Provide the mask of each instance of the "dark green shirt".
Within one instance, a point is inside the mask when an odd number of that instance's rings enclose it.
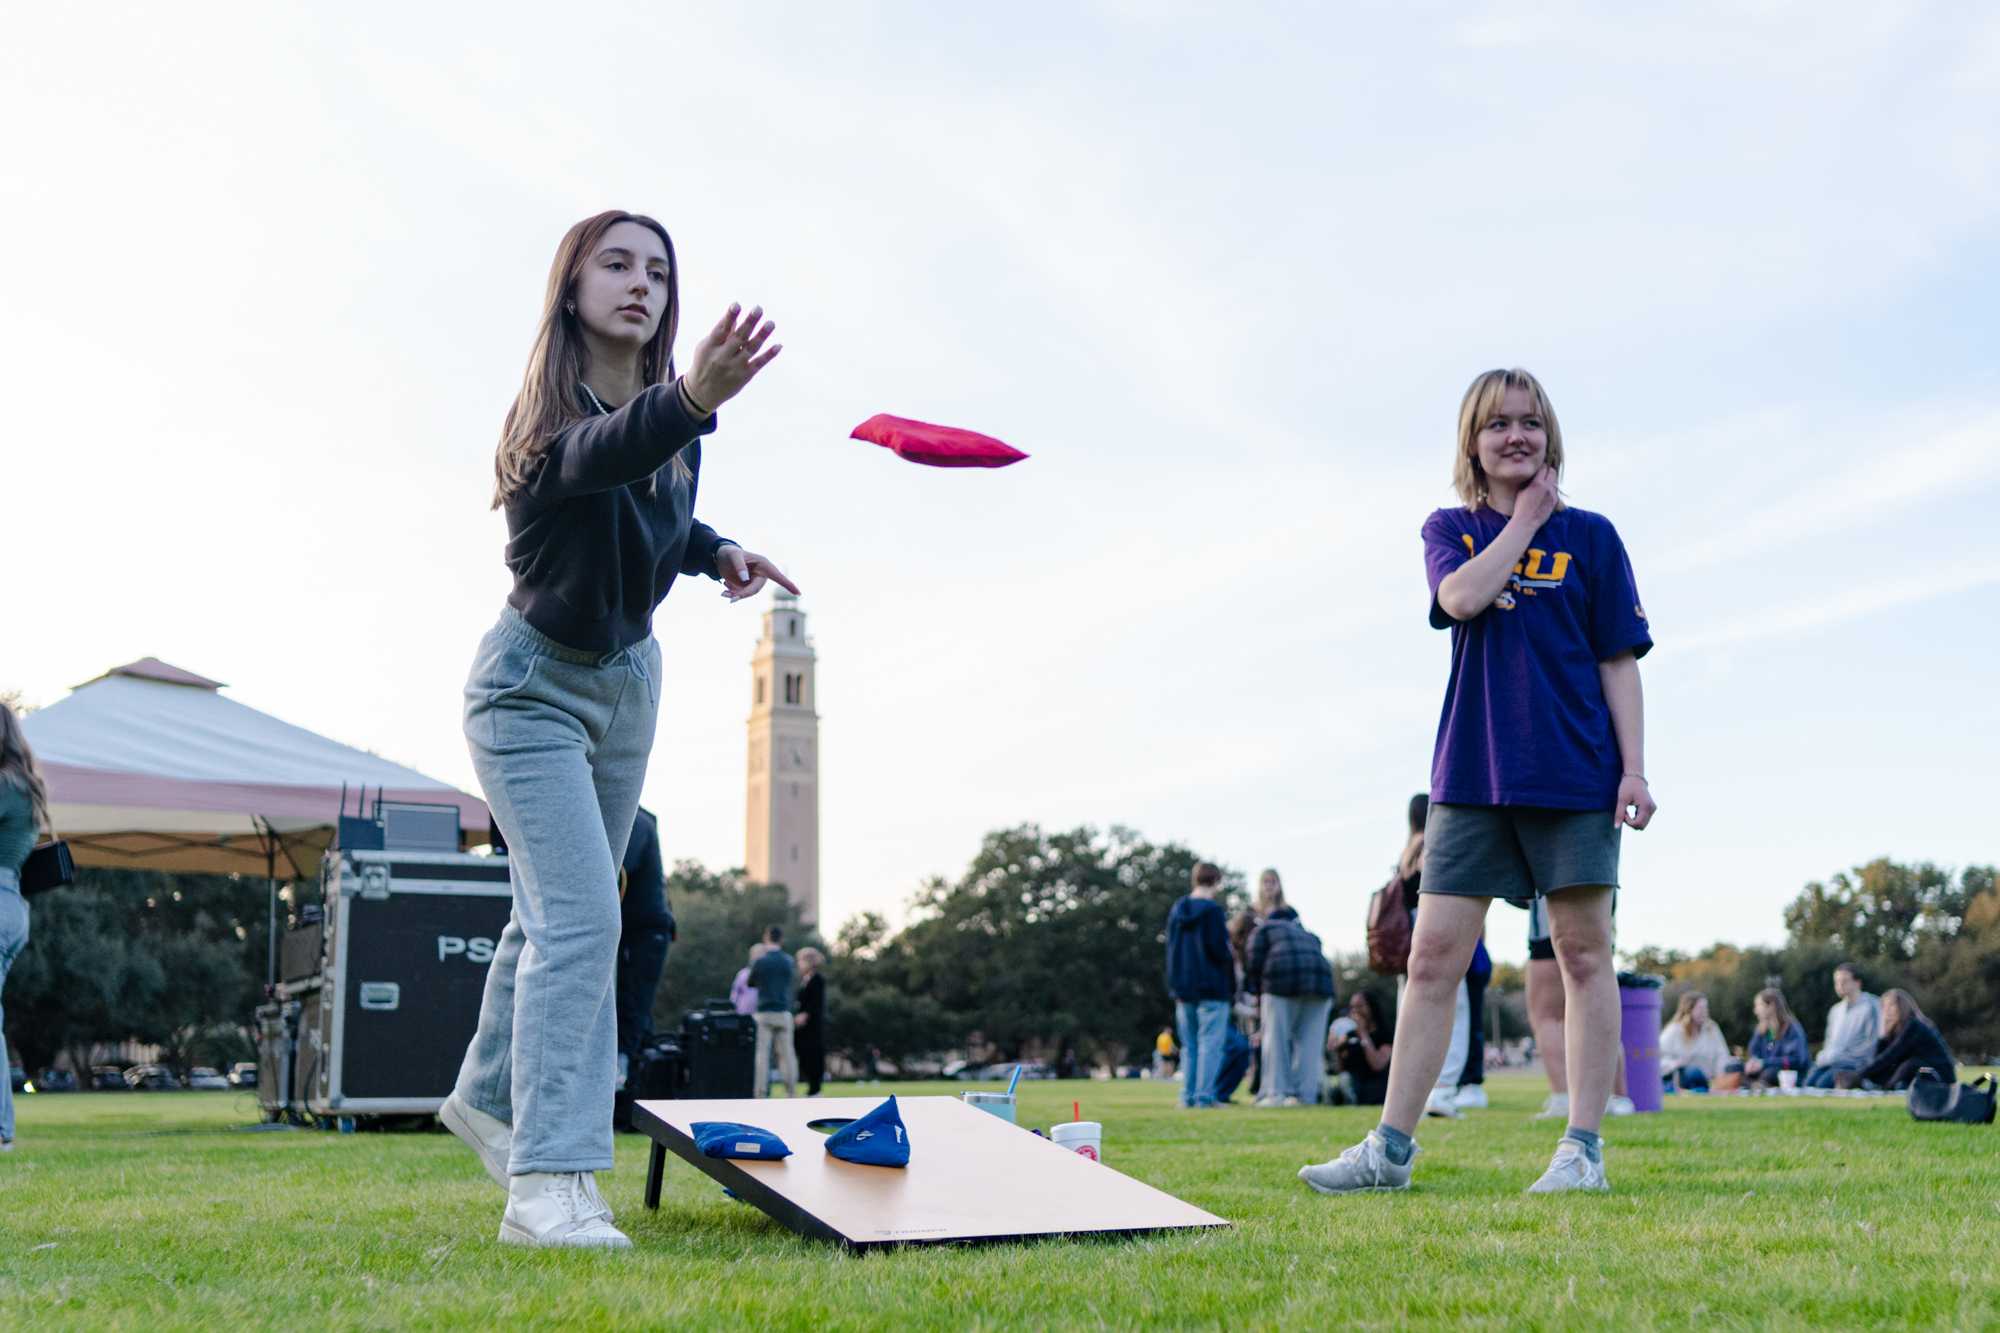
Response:
[[[26,788],[0,778],[0,868],[17,872],[37,841],[37,828],[34,821],[31,798]]]

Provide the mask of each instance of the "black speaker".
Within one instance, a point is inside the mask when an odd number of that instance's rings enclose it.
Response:
[[[617,1092],[614,1099],[613,1125],[616,1130],[632,1130],[632,1104],[636,1101],[666,1100],[682,1096],[685,1080],[685,1064],[679,1038],[671,1034],[660,1034],[648,1038],[631,1061],[625,1087]]]
[[[727,1007],[692,1010],[685,1015],[680,1043],[686,1074],[681,1096],[690,1099],[750,1098],[753,1094],[756,1035],[754,1019]]]

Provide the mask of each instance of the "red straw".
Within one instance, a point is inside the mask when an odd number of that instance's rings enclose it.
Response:
[[[1080,1121],[1080,1101],[1073,1101],[1073,1121]]]

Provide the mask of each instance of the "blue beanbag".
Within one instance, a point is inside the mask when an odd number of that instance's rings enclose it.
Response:
[[[908,1133],[898,1111],[895,1098],[892,1094],[886,1101],[829,1136],[826,1141],[827,1152],[853,1163],[893,1167],[905,1167],[911,1157]]]
[[[751,1159],[773,1160],[790,1156],[792,1151],[779,1137],[769,1131],[737,1122],[696,1121],[691,1126],[696,1144],[703,1154],[712,1158]]]

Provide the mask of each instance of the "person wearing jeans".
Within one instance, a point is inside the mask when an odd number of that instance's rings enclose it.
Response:
[[[775,1052],[788,1097],[796,1097],[798,1072],[795,1039],[794,991],[795,965],[792,956],[781,947],[781,934],[775,927],[771,933],[780,937],[768,940],[768,948],[752,967],[750,981],[757,993],[755,1070],[753,1080],[753,1097],[762,1098],[768,1096],[771,1059]]]
[[[1230,948],[1224,911],[1218,900],[1223,885],[1220,869],[1203,861],[1193,868],[1191,891],[1175,902],[1167,921],[1166,965],[1168,990],[1176,1004],[1176,1021],[1182,1049],[1182,1107],[1195,1109],[1220,1105],[1216,1093],[1235,982],[1233,956]]]
[[[48,826],[46,787],[18,719],[7,702],[0,701],[0,993],[4,993],[7,973],[29,940],[29,907],[20,891],[19,871],[37,842],[38,832]],[[0,1151],[11,1151],[15,1132],[14,1106],[4,1030],[4,1010],[0,1010]]]
[[[1324,1045],[1334,992],[1332,973],[1318,938],[1300,925],[1297,911],[1286,904],[1277,871],[1267,869],[1260,878],[1259,901],[1265,915],[1248,943],[1245,987],[1263,995],[1265,1076],[1264,1105],[1315,1104],[1320,1100],[1324,1076]]]
[[[1877,997],[1866,992],[1854,964],[1842,962],[1835,969],[1834,986],[1839,999],[1829,1010],[1826,1022],[1826,1037],[1817,1059],[1802,1081],[1805,1087],[1833,1088],[1837,1073],[1859,1073],[1874,1061],[1881,1030],[1880,1004]]]
[[[731,602],[751,598],[769,582],[798,591],[767,558],[744,550],[695,518],[702,437],[715,429],[715,409],[741,392],[778,351],[761,311],[731,307],[697,347],[687,376],[676,376],[671,352],[679,316],[678,269],[666,229],[649,217],[613,210],[582,220],[565,233],[551,268],[531,359],[495,450],[493,508],[504,509],[512,587],[499,620],[479,644],[465,688],[463,725],[475,772],[508,850],[513,909],[489,966],[477,1028],[439,1117],[509,1194],[498,1239],[528,1246],[629,1248],[596,1184],[595,1173],[612,1166],[617,1041],[614,991],[621,923],[618,882],[652,748],[660,700],[660,647],[652,635],[653,615],[679,576],[715,576]]]

